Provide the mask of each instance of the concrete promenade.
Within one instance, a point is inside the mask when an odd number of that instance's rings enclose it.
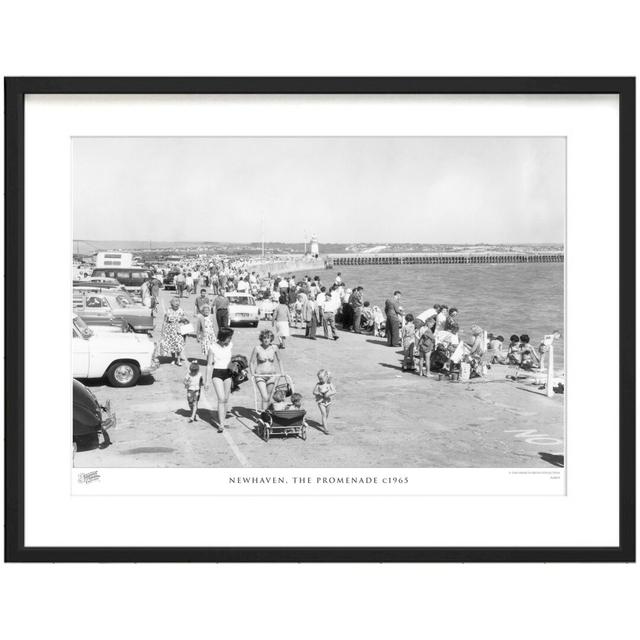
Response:
[[[340,331],[338,341],[324,340],[321,329],[315,342],[304,338],[302,330],[293,329],[285,351],[280,350],[287,372],[292,376],[297,390],[302,393],[311,426],[306,442],[298,438],[273,438],[265,444],[255,432],[253,389],[249,381],[230,397],[233,414],[226,432],[219,435],[210,423],[214,419],[216,403],[213,388],[200,402],[199,422],[189,423],[185,391],[182,382],[187,368],[164,362],[154,375],[130,389],[112,389],[99,380],[88,383],[101,402],[110,398],[119,422],[112,434],[113,445],[106,449],[76,453],[75,465],[81,467],[522,467],[552,468],[564,453],[564,396],[545,397],[536,386],[505,379],[514,369],[495,365],[487,378],[461,383],[428,379],[401,372],[399,350],[387,347],[383,339]],[[338,392],[332,407],[329,436],[319,430],[320,415],[311,395],[318,368],[330,369]],[[235,328],[234,353],[249,356],[261,329],[271,325],[263,321],[258,328]],[[205,364],[198,342],[189,337],[185,354]],[[185,311],[192,315],[195,296],[182,300]],[[163,303],[166,307],[174,292],[161,292]],[[162,322],[158,317],[156,339]]]

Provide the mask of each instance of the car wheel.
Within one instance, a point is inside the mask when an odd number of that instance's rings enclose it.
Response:
[[[137,364],[129,362],[116,362],[111,365],[105,374],[110,385],[116,387],[130,387],[136,384],[140,376],[140,370]]]
[[[93,434],[87,434],[80,436],[76,436],[73,443],[74,445],[74,453],[79,452],[90,451],[98,448],[99,444],[99,439],[97,433]]]

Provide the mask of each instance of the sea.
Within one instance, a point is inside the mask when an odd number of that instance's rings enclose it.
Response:
[[[471,325],[477,324],[487,331],[505,337],[505,348],[511,334],[528,334],[536,348],[543,336],[557,329],[562,333],[560,340],[554,343],[554,356],[556,369],[564,368],[564,263],[525,263],[524,264],[422,265],[367,265],[336,267],[330,270],[308,272],[310,276],[319,275],[324,285],[332,282],[339,271],[347,287],[364,286],[365,300],[384,309],[384,303],[397,289],[402,292],[401,304],[406,312],[416,315],[437,303],[457,307],[459,324],[464,336],[469,337]]]

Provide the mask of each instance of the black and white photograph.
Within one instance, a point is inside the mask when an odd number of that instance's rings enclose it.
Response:
[[[559,136],[78,137],[71,140],[73,256],[72,265],[73,466],[79,470],[116,467],[163,468],[394,469],[393,482],[403,483],[402,470],[420,468],[557,470],[565,467],[565,302],[566,138]]]

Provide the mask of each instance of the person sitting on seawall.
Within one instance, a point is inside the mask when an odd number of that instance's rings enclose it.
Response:
[[[457,319],[458,310],[455,308],[451,308],[446,316],[443,329],[433,332],[438,343],[442,342],[454,345],[460,344],[458,335],[459,329],[459,325]],[[442,308],[446,310],[446,306]]]
[[[380,337],[384,337],[386,334],[386,322],[385,317],[380,307],[376,305],[372,306],[373,324],[373,332],[375,336]]]
[[[520,337],[513,333],[510,337],[510,343],[508,347],[507,354],[507,360],[508,364],[521,365],[522,356],[520,342]]]
[[[521,366],[526,369],[538,368],[540,364],[540,359],[534,348],[530,344],[530,337],[526,334],[522,334],[520,337],[521,359]]]
[[[489,343],[487,353],[490,364],[505,364],[507,361],[507,357],[503,350],[504,337],[500,335],[496,337],[492,333],[488,333],[488,339]]]
[[[435,328],[434,333],[437,335],[438,332],[445,330],[445,326],[448,316],[448,305],[441,305],[440,311],[438,313],[435,320]]]
[[[373,311],[369,301],[365,301],[362,308],[361,323],[361,330],[369,332],[374,332],[374,322]]]
[[[472,343],[465,343],[465,351],[471,365],[472,374],[474,373],[478,376],[482,376],[482,358],[485,354],[486,348],[484,337],[484,333],[482,329],[479,325],[472,325],[471,329],[472,339]]]

